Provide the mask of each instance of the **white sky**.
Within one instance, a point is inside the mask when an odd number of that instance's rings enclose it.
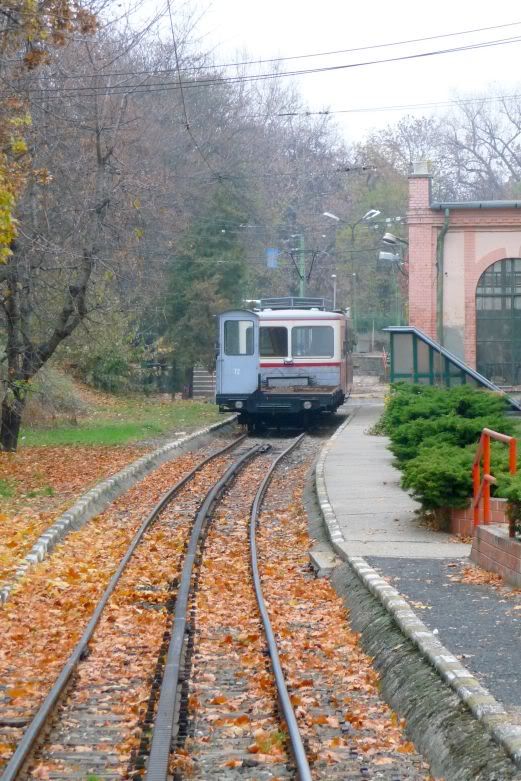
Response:
[[[439,0],[431,4],[421,0],[371,0],[352,2],[348,0],[188,0],[194,9],[204,12],[197,28],[205,47],[214,49],[216,62],[226,62],[243,57],[245,50],[256,59],[360,47],[521,21],[521,4],[516,0],[502,0],[492,3],[481,0]],[[451,100],[456,95],[471,95],[489,90],[496,94],[521,92],[521,78],[518,74],[521,52],[521,41],[515,43],[462,53],[455,53],[422,59],[297,77],[296,81],[311,110],[369,108]],[[283,65],[289,69],[355,62],[456,46],[481,41],[521,36],[521,24],[514,27],[420,43],[343,55],[288,62]],[[428,114],[431,109],[336,115],[336,120],[349,141],[360,139],[370,128],[396,121],[405,113]]]

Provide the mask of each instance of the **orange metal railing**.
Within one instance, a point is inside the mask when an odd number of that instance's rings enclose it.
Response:
[[[480,504],[483,499],[483,523],[488,525],[491,521],[490,492],[490,485],[496,483],[496,479],[491,474],[491,452],[490,441],[494,440],[509,445],[509,468],[510,474],[515,474],[517,466],[517,442],[516,438],[485,428],[482,431],[472,470],[473,484],[473,515],[474,527],[480,524]],[[483,475],[481,478],[481,460],[483,460]]]

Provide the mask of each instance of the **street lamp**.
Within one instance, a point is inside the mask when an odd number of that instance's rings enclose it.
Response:
[[[381,239],[382,245],[394,251],[380,251],[378,257],[378,265],[389,265],[392,271],[394,283],[395,305],[397,325],[401,325],[401,307],[399,289],[396,273],[397,269],[404,273],[403,268],[403,260],[402,250],[409,245],[409,241],[396,236],[390,232],[386,232]]]
[[[330,212],[323,212],[323,216],[345,225],[350,228],[351,234],[351,296],[353,332],[356,335],[356,317],[357,277],[354,271],[354,256],[355,234],[356,227],[361,223],[368,222],[379,216],[381,212],[375,209],[369,209],[363,216],[353,223],[347,221]]]
[[[337,275],[332,273],[331,277],[333,284],[333,310],[337,309],[336,308],[336,295]]]

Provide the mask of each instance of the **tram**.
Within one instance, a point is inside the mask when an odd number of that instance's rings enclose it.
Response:
[[[278,298],[260,300],[258,308],[230,310],[220,314],[216,375],[216,402],[222,411],[239,411],[239,422],[247,425],[250,431],[265,426],[290,426],[305,427],[321,414],[334,412],[350,394],[352,384],[351,335],[349,319],[345,312],[331,310],[323,298]]]

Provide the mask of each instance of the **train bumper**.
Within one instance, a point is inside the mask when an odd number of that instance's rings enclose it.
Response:
[[[261,391],[256,391],[248,396],[217,395],[216,402],[223,411],[231,410],[240,412],[244,415],[267,418],[282,415],[299,415],[306,412],[311,413],[331,412],[335,410],[343,403],[345,396],[341,388],[334,391],[326,393],[268,393]]]

